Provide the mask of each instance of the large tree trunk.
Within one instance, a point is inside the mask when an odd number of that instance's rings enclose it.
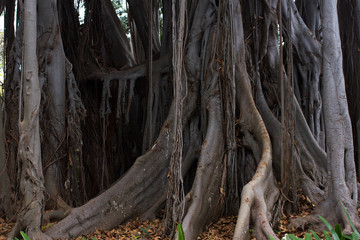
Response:
[[[329,171],[326,195],[316,208],[313,213],[306,218],[292,221],[294,226],[303,225],[305,220],[311,222],[315,228],[322,229],[324,226],[317,216],[321,215],[327,219],[330,223],[335,224],[341,223],[346,229],[346,231],[351,231],[345,213],[342,208],[340,202],[343,202],[347,209],[351,212],[350,216],[356,226],[359,226],[359,219],[356,213],[358,194],[354,156],[353,136],[345,89],[345,83],[343,71],[342,52],[340,42],[340,32],[337,14],[337,1],[321,1],[322,33],[323,38],[322,53],[322,68],[323,72],[321,90],[321,96],[323,100],[323,107],[325,127],[326,144],[327,162]],[[335,211],[325,211],[330,208]]]
[[[64,213],[69,211],[69,206],[63,202],[60,196],[60,189],[65,181],[61,177],[61,165],[67,159],[67,155],[64,150],[66,139],[66,70],[66,61],[59,29],[57,10],[57,5],[55,0],[49,1],[38,0],[38,41],[40,69],[39,75],[43,94],[43,98],[42,105],[44,109],[42,115],[42,133],[43,137],[42,148],[43,165],[45,172],[45,187],[49,197],[48,201],[57,207]]]
[[[36,0],[25,0],[24,7],[24,39],[23,84],[23,90],[22,94],[24,101],[24,109],[23,118],[19,125],[20,129],[19,152],[21,167],[20,187],[22,196],[22,205],[21,210],[18,216],[16,225],[11,233],[8,237],[9,240],[18,235],[20,230],[26,230],[28,235],[31,239],[51,239],[41,232],[41,224],[44,205],[44,182],[41,159],[40,135],[39,120],[39,115],[41,92],[38,75],[38,64],[36,51],[37,41],[37,15]]]
[[[349,115],[345,87],[345,83],[342,64],[342,53],[340,39],[339,26],[337,14],[337,1],[322,1],[321,7],[323,32],[323,71],[322,94],[324,101],[324,110],[326,141],[326,146],[328,157],[329,169],[331,182],[329,186],[328,198],[323,203],[317,207],[321,208],[329,209],[329,205],[334,207],[332,213],[329,217],[334,218],[333,223],[337,223],[336,218],[346,226],[346,230],[350,231],[350,226],[347,220],[344,212],[341,208],[340,201],[344,203],[348,210],[352,213],[356,212],[358,194],[354,156],[354,150],[351,123]],[[359,228],[359,220],[357,214],[351,214],[352,218]]]

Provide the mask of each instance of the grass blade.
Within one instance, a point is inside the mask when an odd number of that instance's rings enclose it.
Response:
[[[30,240],[30,238],[24,233],[26,232],[20,231],[20,233],[24,240]]]
[[[311,234],[309,233],[305,233],[305,240],[312,240]]]
[[[323,232],[326,240],[332,240],[330,236],[327,231],[324,230]]]
[[[299,240],[299,238],[298,238],[294,235],[292,234],[287,235],[289,236],[291,240]]]
[[[341,226],[338,224],[336,224],[335,227],[335,231],[338,236],[339,236],[340,240],[345,240],[345,238],[342,232]]]
[[[358,240],[359,239],[355,232],[353,232],[352,235],[352,239],[350,240]]]
[[[352,229],[353,229],[353,232],[358,236],[356,237],[360,238],[360,236],[359,232],[358,232],[350,218],[349,214],[346,208],[342,202],[340,202],[345,212],[347,217]]]
[[[324,223],[330,231],[334,239],[335,240],[340,240],[339,237],[333,228],[327,220],[320,216],[319,217]]]
[[[315,239],[316,240],[323,240],[312,230],[310,230],[311,233]]]
[[[348,239],[352,240],[354,238],[351,236],[345,235],[341,235],[346,239]],[[354,232],[355,236],[356,236],[356,235]],[[357,240],[356,237],[355,240]]]
[[[185,240],[185,237],[183,229],[181,223],[179,223],[177,224],[178,236],[178,240]]]

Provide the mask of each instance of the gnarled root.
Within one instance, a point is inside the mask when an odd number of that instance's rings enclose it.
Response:
[[[275,178],[272,171],[272,149],[270,137],[263,121],[256,107],[251,93],[249,77],[247,73],[244,58],[245,52],[242,28],[236,28],[239,32],[234,35],[238,36],[235,41],[239,44],[237,51],[236,78],[236,86],[237,92],[242,94],[237,94],[237,102],[240,107],[241,116],[240,123],[243,130],[253,135],[261,150],[261,159],[255,174],[250,182],[246,184],[242,191],[241,198],[241,203],[238,215],[238,218],[233,239],[242,240],[249,239],[249,226],[251,218],[255,224],[255,232],[257,239],[268,239],[269,235],[277,239],[270,225],[270,222],[272,217],[270,213],[279,196],[279,191],[276,185]],[[237,15],[241,16],[239,5],[235,5],[235,11],[237,11]],[[242,18],[237,17],[238,25],[242,26]],[[252,151],[255,152],[254,148]]]
[[[276,237],[270,225],[271,216],[269,215],[270,211],[279,197],[279,191],[276,185],[275,178],[272,172],[272,165],[271,144],[270,139],[264,124],[256,110],[254,110],[256,118],[258,126],[259,127],[251,130],[255,130],[255,134],[259,137],[261,136],[262,154],[260,163],[254,176],[250,182],[242,189],[241,204],[238,216],[238,219],[234,235],[234,239],[249,239],[249,232],[250,216],[255,224],[255,232],[257,239],[268,239],[269,236],[273,236],[276,240]]]
[[[187,202],[186,204],[187,211],[183,221],[183,226],[186,239],[195,239],[200,234],[202,229],[221,208],[220,199],[220,187],[222,175],[222,161],[224,149],[223,131],[221,125],[221,109],[219,95],[210,97],[208,104],[208,111],[209,117],[206,137],[203,143],[200,157],[193,186],[191,190],[186,197]],[[214,79],[216,82],[217,77],[215,73]],[[218,92],[215,88],[213,91]]]
[[[69,215],[73,208],[68,205],[61,197],[57,197],[56,201],[56,205],[57,209],[55,210],[51,210],[43,214],[43,222],[59,221],[63,219],[68,215]]]
[[[134,164],[122,178],[110,188],[102,194],[80,207],[73,209],[71,213],[63,220],[48,230],[47,234],[54,238],[61,238],[71,236],[76,236],[93,231],[98,228],[105,229],[110,229],[120,224],[145,212],[156,204],[158,199],[162,197],[165,193],[166,187],[166,176],[170,153],[173,143],[171,136],[171,130],[173,115],[173,111],[171,111],[163,127],[157,140],[151,149],[145,154],[138,158]]]
[[[292,227],[303,230],[310,228],[316,231],[321,232],[327,228],[323,221],[318,217],[320,216],[326,219],[333,227],[339,223],[345,234],[351,234],[353,231],[342,206],[340,203],[340,199],[336,199],[328,198],[317,205],[313,212],[305,217],[300,217],[292,219],[289,226],[290,228]],[[355,207],[354,205],[344,204],[349,211],[350,218],[354,225],[355,225],[356,229],[360,229],[360,224],[359,217],[356,213]]]
[[[165,200],[167,185],[166,183],[169,161],[174,142],[172,136],[175,108],[173,103],[170,109],[167,119],[164,123],[156,142],[148,152],[138,158],[134,164],[123,177],[118,180],[115,184],[103,193],[82,206],[78,208],[73,209],[67,217],[47,231],[47,234],[54,238],[62,238],[72,236],[77,236],[81,234],[85,234],[100,228],[105,230],[113,228],[127,220],[134,218],[140,215],[145,216],[151,216]],[[193,83],[187,97],[184,103],[187,107],[184,112],[184,119],[183,124],[187,123],[191,117],[196,105],[197,93],[198,86]],[[193,160],[192,158],[185,158],[186,166],[191,165],[188,161]]]

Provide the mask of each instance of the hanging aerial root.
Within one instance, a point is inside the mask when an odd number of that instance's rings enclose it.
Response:
[[[88,233],[97,229],[109,229],[113,228],[127,220],[147,212],[165,193],[166,186],[164,186],[170,154],[173,144],[171,136],[172,130],[174,109],[169,114],[168,118],[165,122],[160,134],[157,140],[151,149],[145,154],[138,158],[134,164],[128,171],[116,184],[100,195],[79,208],[75,208],[67,217],[57,224],[50,228],[47,234],[54,238],[64,238],[71,235],[72,237]]]
[[[241,203],[238,215],[238,218],[233,239],[240,240],[246,240],[250,238],[249,233],[249,226],[252,219],[253,223],[257,240],[267,239],[271,236],[278,239],[272,229],[270,222],[272,219],[271,212],[279,196],[279,192],[272,169],[272,149],[270,137],[263,121],[256,107],[251,91],[249,78],[245,63],[245,48],[243,35],[244,35],[242,27],[233,27],[235,60],[236,93],[237,104],[240,108],[240,120],[241,128],[254,136],[261,151],[261,158],[255,174],[250,182],[246,184],[242,191],[241,198]],[[242,26],[242,21],[240,3],[233,1],[233,6],[234,26]],[[251,150],[255,152],[256,148]]]
[[[183,226],[186,239],[195,239],[199,235],[206,224],[221,211],[220,196],[220,187],[222,175],[222,170],[224,146],[223,130],[221,120],[220,101],[219,96],[214,95],[210,97],[208,104],[208,125],[206,133],[206,137],[202,145],[200,157],[193,186],[191,190],[186,197],[186,214],[183,221]],[[213,82],[218,76],[215,74]],[[213,92],[218,92],[215,88]]]
[[[138,158],[133,165],[121,179],[110,188],[81,207],[73,209],[67,217],[55,225],[47,231],[48,235],[56,239],[61,238],[66,238],[70,235],[75,236],[88,233],[97,229],[111,229],[128,220],[139,216],[150,216],[160,205],[159,199],[164,199],[163,196],[166,195],[166,183],[170,154],[173,148],[173,141],[172,134],[173,130],[175,109],[174,104],[172,104],[167,119],[164,123],[157,140],[148,152]],[[187,107],[184,111],[183,124],[187,124],[191,117],[196,106],[197,92],[198,87],[192,83],[192,88],[184,102]],[[185,165],[192,165],[190,163]]]
[[[270,213],[277,200],[279,195],[279,191],[276,185],[275,178],[272,171],[272,155],[270,138],[265,128],[265,126],[253,104],[251,108],[255,116],[254,118],[249,117],[249,119],[255,119],[259,127],[256,129],[252,129],[256,132],[253,134],[261,136],[262,154],[261,159],[256,172],[251,181],[243,188],[241,198],[241,204],[238,216],[238,219],[234,235],[234,239],[241,240],[249,239],[249,225],[252,219],[255,225],[255,232],[257,239],[268,239],[268,236],[272,236],[276,239],[275,233],[274,233],[270,224],[271,218]]]

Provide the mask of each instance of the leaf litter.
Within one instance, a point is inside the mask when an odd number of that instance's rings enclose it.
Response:
[[[105,231],[100,229],[90,234],[70,239],[73,240],[119,240],[117,239],[126,240],[170,240],[170,238],[163,236],[163,220],[159,219],[142,221],[136,219],[109,231]],[[304,238],[306,232],[309,232],[310,229],[299,229],[289,228],[289,223],[292,218],[304,217],[311,213],[315,206],[310,200],[310,199],[303,194],[300,189],[298,196],[299,202],[299,213],[297,214],[283,215],[274,228],[274,230],[280,239],[287,234],[293,234],[300,238]],[[207,240],[231,240],[233,236],[236,224],[237,217],[235,216],[226,217],[220,218],[217,222],[209,224],[204,230],[204,232],[196,239]],[[0,219],[0,240],[6,240],[6,236],[10,233],[15,224],[14,222],[8,222],[1,218]],[[254,231],[251,225],[249,231],[251,240],[256,240]],[[45,231],[56,223],[51,223],[41,228]],[[324,237],[322,233],[318,233],[320,237]],[[357,210],[360,216],[360,209]]]

